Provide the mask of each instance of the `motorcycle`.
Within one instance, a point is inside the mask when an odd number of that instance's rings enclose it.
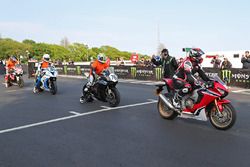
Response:
[[[14,70],[10,71],[8,75],[7,73],[5,76],[5,85],[7,88],[11,86],[12,85],[18,85],[21,89],[24,85],[24,81],[22,75],[23,77],[23,70],[21,65],[19,64],[15,65],[15,66]]]
[[[35,86],[34,85],[33,92],[34,93],[41,92],[45,90],[45,91],[49,91],[52,95],[55,95],[57,92],[57,85],[56,80],[57,82],[57,77],[58,73],[54,66],[50,66],[52,67],[49,67],[43,71],[42,70],[41,82],[39,84],[39,88],[38,88]],[[38,78],[36,78],[36,81],[35,84],[38,80]]]
[[[80,103],[88,102],[92,102],[94,99],[95,98],[98,100],[105,102],[108,102],[111,107],[115,107],[119,105],[120,101],[120,94],[116,86],[118,82],[118,78],[117,75],[112,72],[111,69],[107,69],[102,72],[101,76],[99,76],[91,87],[87,88],[87,85],[87,84],[84,85],[82,91],[82,95],[80,99]]]
[[[176,108],[173,103],[173,99],[176,94],[173,84],[173,79],[164,79],[164,84],[157,85],[157,89],[156,92],[159,97],[158,102],[158,111],[162,117],[169,120],[173,120],[178,116],[185,118],[190,118],[203,121],[207,121],[209,119],[211,124],[216,128],[220,130],[226,130],[232,127],[236,120],[236,112],[234,108],[229,100],[225,99],[229,92],[227,85],[216,75],[212,80],[210,84],[201,84],[200,88],[193,91],[192,95],[187,95],[182,98],[179,102],[180,106]],[[168,92],[162,93],[162,92],[166,86]]]

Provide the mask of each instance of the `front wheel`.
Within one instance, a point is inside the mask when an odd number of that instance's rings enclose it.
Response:
[[[22,77],[20,77],[18,81],[18,85],[21,89],[24,85],[24,81]]]
[[[157,107],[158,107],[158,111],[161,117],[165,119],[171,120],[175,119],[178,115],[178,113],[172,110],[165,104],[163,100],[159,97]]]
[[[115,107],[119,105],[120,101],[120,94],[117,88],[113,87],[115,88],[112,88],[108,89],[108,91],[107,100],[109,104],[111,107]]]
[[[209,119],[212,125],[216,128],[222,130],[226,130],[232,127],[234,124],[236,120],[236,112],[234,108],[230,103],[225,103],[227,104],[223,104],[223,111],[221,113],[217,113],[221,111],[214,110],[216,111],[210,111],[209,115]]]
[[[51,81],[50,86],[50,91],[52,95],[55,95],[57,92],[57,86],[56,81]]]

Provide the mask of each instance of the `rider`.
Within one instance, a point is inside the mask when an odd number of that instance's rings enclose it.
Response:
[[[169,55],[169,53],[168,49],[164,48],[161,52],[161,58],[159,61],[159,56],[153,56],[151,60],[151,61],[154,65],[159,66],[161,65],[163,69],[163,77],[166,78],[172,78],[175,73],[175,72],[178,67],[178,65],[175,58]]]
[[[48,68],[51,64],[49,61],[50,59],[50,55],[48,54],[44,54],[42,60],[43,61],[38,64],[37,75],[36,85],[35,86],[37,90],[40,86],[41,79],[44,74],[43,71]]]
[[[201,64],[203,60],[202,56],[204,53],[201,49],[197,48],[193,48],[189,51],[188,55],[183,61],[178,68],[173,78],[174,87],[176,91],[175,96],[173,99],[173,103],[175,107],[180,108],[180,104],[179,103],[185,95],[192,94],[193,90],[199,88],[201,85],[199,81],[194,77],[194,74],[198,73],[200,78],[209,83],[210,80],[202,69],[200,65]],[[209,86],[209,85],[210,84],[206,85]]]
[[[91,68],[89,76],[88,83],[86,84],[87,88],[83,91],[88,91],[88,87],[89,89],[92,85],[93,86],[95,80],[98,74],[99,77],[104,69],[105,71],[105,69],[109,68],[110,64],[110,60],[106,57],[104,53],[99,53],[97,57],[97,61],[96,59],[91,65]]]
[[[15,70],[16,63],[17,65],[19,63],[15,56],[11,56],[6,63],[6,80],[5,78],[7,84],[9,81],[9,75],[11,72],[11,71]]]

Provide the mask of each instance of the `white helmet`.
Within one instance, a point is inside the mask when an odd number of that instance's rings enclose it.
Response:
[[[43,56],[43,60],[48,62],[50,59],[50,55],[48,54],[44,54]]]

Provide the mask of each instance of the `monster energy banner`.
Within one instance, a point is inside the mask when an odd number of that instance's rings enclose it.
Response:
[[[129,77],[130,73],[130,71],[128,67],[120,67],[118,68],[114,67],[114,70],[115,74],[119,76],[119,78],[121,78],[125,79]]]
[[[55,67],[59,74],[63,74],[64,72],[64,67],[62,66],[57,66]]]
[[[153,80],[158,81],[162,79],[162,72],[163,72],[161,68],[144,67],[128,66],[113,66],[114,70],[114,71],[119,78],[129,79],[148,80]],[[250,85],[250,70],[234,69],[226,70],[222,70],[211,68],[204,68],[204,70],[209,77],[219,76],[222,80],[226,81],[230,86],[245,87]],[[61,66],[56,66],[57,69],[59,74],[70,75],[83,75],[88,76],[90,70],[90,66],[80,66],[65,65]]]
[[[69,65],[71,66],[67,66],[67,74],[65,75],[77,75],[77,67],[75,66]]]
[[[213,77],[214,75],[218,75],[223,81],[228,83],[230,86],[245,87],[249,87],[250,83],[250,70],[235,69],[225,70],[221,70],[221,71],[211,68],[204,68],[205,71],[208,76]]]
[[[155,80],[154,75],[154,69],[152,68],[136,67],[130,67],[130,78],[134,79],[145,80]]]

